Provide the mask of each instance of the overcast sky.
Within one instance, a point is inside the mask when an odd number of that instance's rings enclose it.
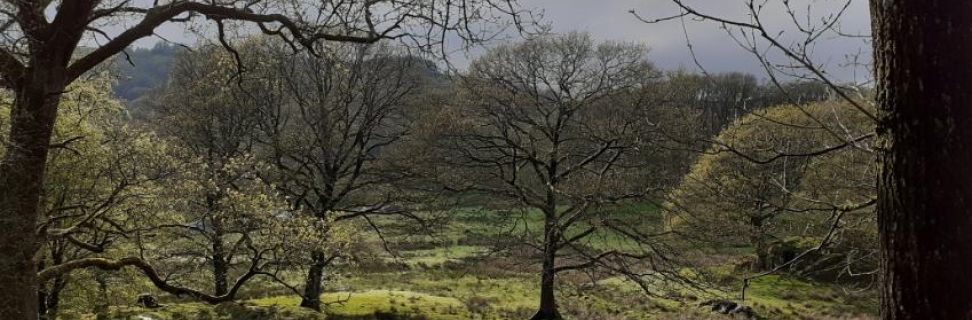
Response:
[[[660,67],[666,69],[684,68],[691,70],[697,70],[686,44],[686,30],[700,62],[709,72],[741,71],[761,75],[765,73],[751,53],[744,51],[714,22],[685,19],[685,30],[679,20],[645,25],[628,12],[634,9],[640,16],[650,19],[672,16],[680,12],[671,0],[521,0],[521,4],[543,13],[543,20],[551,25],[554,32],[587,31],[597,40],[630,41],[649,44],[651,50],[648,57]],[[819,39],[812,56],[816,62],[821,64],[834,77],[842,81],[866,81],[867,69],[844,66],[848,55],[855,55],[870,61],[870,46],[865,40],[838,37],[831,33]],[[856,34],[867,33],[869,22],[867,0],[790,0],[801,22],[806,26],[808,17],[811,24],[819,25],[820,19],[836,12],[848,1],[852,1],[839,25],[843,33]],[[768,4],[760,16],[763,23],[771,28],[773,32],[784,31],[781,39],[788,43],[801,39],[793,26],[793,22],[783,9],[781,0],[766,0]],[[684,0],[689,4],[708,14],[744,21],[749,21],[744,0]],[[164,36],[178,40],[187,39],[182,26],[163,26],[157,32]],[[140,46],[150,45],[158,40],[147,39],[136,44]],[[786,62],[781,57],[775,62]],[[461,65],[464,59],[457,59]]]
[[[628,12],[632,9],[644,18],[653,19],[676,15],[679,11],[677,6],[670,0],[524,0],[524,5],[540,7],[556,32],[567,32],[573,30],[581,30],[589,32],[597,39],[631,41],[646,43],[651,47],[650,58],[659,66],[666,69],[682,67],[692,70],[696,68],[686,44],[685,33],[679,20],[653,24],[644,24]],[[762,74],[763,70],[752,54],[743,50],[716,23],[686,19],[685,24],[689,37],[701,64],[710,72],[739,71]],[[860,73],[868,73],[862,68],[843,67],[847,55],[856,55],[870,60],[870,44],[859,38],[838,37],[833,33],[820,38],[812,56],[815,61],[824,65],[827,71],[842,81],[864,80]],[[763,23],[775,31],[785,31],[781,37],[786,44],[804,38],[798,37],[791,18],[782,7],[782,0],[768,0],[768,5],[760,16]],[[691,0],[684,2],[708,14],[730,18],[740,21],[749,21],[744,0]],[[800,20],[806,26],[808,4],[811,24],[819,24],[820,19],[836,13],[846,4],[848,0],[790,0]],[[870,23],[867,2],[862,0],[853,0],[840,22],[841,32],[853,34],[866,34]],[[784,59],[773,59],[780,62]]]

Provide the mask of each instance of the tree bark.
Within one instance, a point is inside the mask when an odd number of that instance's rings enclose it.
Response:
[[[766,242],[766,229],[764,226],[764,213],[759,212],[754,216],[750,216],[750,225],[753,229],[750,238],[750,243],[754,248],[757,260],[754,265],[754,271],[763,271],[772,268],[769,258],[769,251]]]
[[[544,246],[541,279],[541,290],[540,305],[538,311],[530,320],[558,320],[562,319],[557,307],[555,298],[556,254],[560,238],[559,229],[556,223],[556,219],[555,212],[546,213],[544,232]]]
[[[108,294],[108,285],[107,272],[100,270],[96,270],[94,278],[98,285],[98,296],[93,308],[94,313],[96,316],[96,320],[107,320],[108,318],[109,301]]]
[[[11,111],[9,143],[0,165],[0,231],[0,276],[0,319],[11,320],[37,319],[39,308],[37,269],[34,257],[39,245],[39,238],[36,231],[39,205],[46,163],[49,151],[49,144],[57,114],[57,107],[64,88],[64,68],[47,68],[39,67],[28,74],[16,92],[15,101]],[[56,64],[57,58],[43,61]]]
[[[972,1],[959,0],[887,1],[871,0],[874,43],[875,74],[878,85],[877,101],[880,113],[878,131],[886,145],[881,151],[882,171],[879,181],[878,215],[882,256],[881,314],[883,319],[972,319],[972,278],[967,274],[972,262],[972,242],[969,237],[972,231],[972,62]]]
[[[229,292],[228,281],[229,265],[229,261],[226,259],[221,237],[216,237],[213,243],[213,250],[212,263],[214,282],[214,295],[219,296],[225,295]]]
[[[207,205],[211,215],[213,229],[214,233],[211,240],[213,278],[214,282],[214,295],[221,296],[228,293],[228,282],[229,266],[230,262],[227,258],[227,253],[223,243],[223,233],[222,224],[216,217],[217,212],[215,196],[207,196]]]
[[[54,277],[51,281],[50,287],[46,287],[42,282],[39,286],[43,289],[38,294],[39,311],[38,314],[39,319],[46,320],[56,320],[58,317],[61,295],[68,283],[68,278],[64,275],[59,275]]]
[[[300,306],[318,311],[321,311],[321,303],[320,299],[323,289],[322,285],[324,269],[329,262],[330,261],[323,252],[318,251],[312,254],[313,263],[309,268],[305,283],[305,287]]]

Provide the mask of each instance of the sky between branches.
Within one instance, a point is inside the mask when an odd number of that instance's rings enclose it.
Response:
[[[542,13],[543,21],[550,24],[553,32],[588,31],[596,39],[647,43],[651,48],[649,58],[662,68],[670,70],[682,67],[688,70],[698,70],[686,45],[686,31],[701,65],[709,72],[741,71],[761,75],[765,73],[752,54],[741,49],[718,24],[686,18],[682,20],[678,19],[656,24],[644,24],[628,11],[633,10],[643,18],[654,19],[679,14],[678,7],[670,0],[520,0],[523,6]],[[843,37],[831,34],[819,39],[812,55],[815,61],[823,66],[834,79],[843,82],[865,82],[869,70],[845,66],[849,55],[855,55],[865,63],[870,61],[870,45],[865,39]],[[870,22],[866,0],[790,0],[792,6],[803,24],[820,24],[820,19],[838,11],[848,1],[852,1],[839,25],[842,32],[849,34],[867,34]],[[783,0],[766,0],[766,7],[760,16],[764,24],[775,32],[784,31],[781,37],[785,42],[802,40],[782,6]],[[705,13],[747,22],[746,0],[685,0],[686,4],[693,6]],[[158,34],[172,41],[193,44],[197,38],[185,30],[185,26],[171,23],[156,30]],[[483,51],[474,49],[471,53],[454,53],[451,59],[460,69],[471,59]],[[140,47],[150,46],[161,40],[157,37],[150,37],[135,43]],[[779,62],[786,62],[778,55],[772,56]]]

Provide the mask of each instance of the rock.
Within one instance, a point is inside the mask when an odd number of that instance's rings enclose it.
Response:
[[[755,319],[755,312],[751,307],[740,304],[733,301],[722,299],[715,299],[702,302],[699,306],[710,306],[712,312],[716,312],[729,315],[743,315],[747,319]]]
[[[158,303],[155,297],[150,294],[143,294],[138,295],[137,299],[136,304],[142,307],[149,308],[158,308],[162,306]]]

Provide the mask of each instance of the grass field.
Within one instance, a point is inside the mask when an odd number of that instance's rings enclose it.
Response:
[[[537,268],[524,252],[495,252],[482,240],[504,235],[515,228],[534,228],[539,219],[534,212],[500,212],[477,209],[460,210],[440,235],[422,237],[402,235],[395,255],[387,253],[366,265],[346,266],[337,271],[342,274],[328,283],[329,292],[322,297],[327,306],[319,313],[296,307],[300,299],[293,295],[270,295],[217,306],[194,303],[176,303],[151,311],[130,307],[112,307],[112,318],[165,320],[192,319],[417,319],[441,320],[462,319],[528,319],[537,306],[539,292]],[[715,275],[718,281],[709,281],[704,289],[658,284],[649,297],[639,286],[620,277],[604,277],[593,282],[583,274],[564,274],[559,277],[558,297],[562,313],[569,319],[632,319],[730,319],[699,307],[699,303],[707,299],[737,296],[739,273],[729,265],[705,270],[683,269],[681,273],[690,278],[704,274]],[[848,290],[830,284],[810,282],[776,275],[756,279],[747,290],[747,301],[763,319],[873,319],[877,309],[877,301],[873,292]],[[617,215],[658,215],[653,205],[619,208]],[[611,234],[595,237],[591,245],[617,245]],[[743,258],[748,254],[746,248],[724,248],[723,252]],[[509,215],[517,215],[519,222],[510,224]],[[82,315],[83,319],[94,319],[94,315]]]

